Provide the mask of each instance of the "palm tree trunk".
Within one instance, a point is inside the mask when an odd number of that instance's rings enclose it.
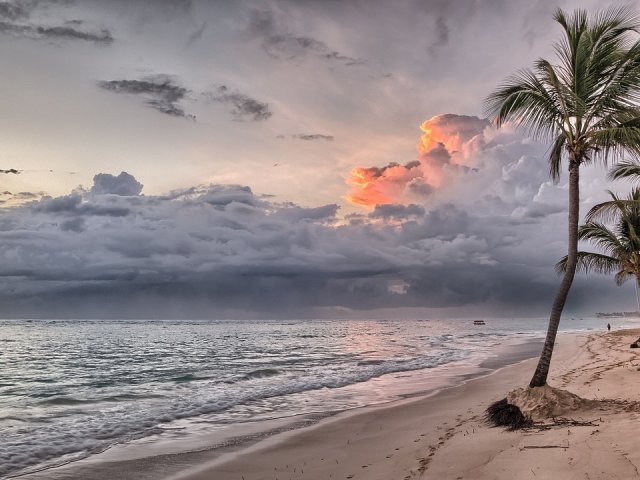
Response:
[[[547,333],[543,349],[537,367],[529,385],[531,388],[545,385],[547,378],[559,323],[564,306],[573,281],[577,265],[578,237],[579,209],[579,160],[570,152],[569,159],[569,202],[568,225],[568,244],[567,267],[561,283],[552,306]]]
[[[640,282],[640,278],[638,278],[637,277],[635,287],[637,304],[638,310],[636,311],[640,312],[640,297],[639,292]]]

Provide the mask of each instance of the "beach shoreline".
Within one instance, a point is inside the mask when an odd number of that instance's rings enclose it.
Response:
[[[634,408],[581,412],[575,412],[578,417],[598,426],[557,428],[536,432],[508,432],[487,426],[483,412],[490,403],[503,397],[514,388],[526,386],[535,365],[535,357],[497,368],[488,374],[466,379],[459,384],[442,388],[427,395],[343,412],[301,428],[283,431],[241,448],[231,449],[213,457],[202,451],[138,459],[132,462],[102,462],[73,465],[46,472],[46,476],[30,475],[22,478],[91,479],[113,478],[160,479],[165,480],[300,479],[343,478],[348,479],[431,478],[435,479],[558,478],[636,478],[634,450],[640,443],[633,440],[633,424],[639,414]],[[629,329],[610,333],[596,332],[566,333],[559,335],[554,355],[549,383],[589,399],[607,397],[622,403],[634,402],[640,390],[629,384],[629,379],[636,375],[640,364],[628,344],[640,336],[640,330]],[[615,432],[626,431],[627,442],[612,440],[608,448],[604,439],[615,438]],[[160,475],[162,462],[169,462],[173,466]],[[603,452],[589,452],[595,441]],[[595,475],[600,465],[607,466]],[[567,476],[555,475],[564,470]],[[553,450],[550,463],[548,450]]]
[[[191,442],[183,440],[172,441],[131,443],[117,446],[102,453],[58,467],[51,468],[19,477],[27,479],[53,478],[58,479],[85,478],[112,478],[115,471],[120,478],[165,478],[170,471],[169,477],[182,474],[193,466],[217,464],[272,440],[276,442],[300,431],[312,429],[316,426],[368,411],[398,406],[435,395],[442,390],[452,388],[477,378],[489,375],[496,370],[537,355],[542,346],[541,339],[536,337],[511,339],[475,366],[458,361],[439,369],[428,369],[417,373],[416,384],[410,391],[398,390],[397,400],[336,412],[320,412],[241,425],[232,430],[236,435],[230,434],[221,438],[217,433]]]
[[[525,431],[511,432],[489,427],[484,420],[484,411],[490,403],[503,397],[514,388],[526,386],[536,361],[532,359],[499,369],[487,376],[473,379],[458,386],[444,389],[431,396],[403,404],[361,412],[342,419],[338,418],[284,438],[269,440],[224,462],[200,466],[170,480],[198,480],[243,478],[247,480],[279,478],[306,479],[335,478],[380,480],[394,478],[456,479],[583,478],[622,479],[639,478],[640,455],[634,429],[640,414],[638,399],[640,390],[633,381],[640,369],[637,354],[628,347],[640,334],[638,329],[608,333],[600,332],[559,335],[549,382],[552,386],[568,390],[595,402],[595,406],[567,412],[567,417],[578,420],[577,424],[563,424]],[[605,397],[611,400],[597,402]]]

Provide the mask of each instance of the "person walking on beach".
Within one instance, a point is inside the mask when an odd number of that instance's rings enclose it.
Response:
[[[609,322],[607,325],[608,332],[609,331],[611,330],[611,326]]]

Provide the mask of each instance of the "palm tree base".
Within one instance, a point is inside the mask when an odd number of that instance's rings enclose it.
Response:
[[[582,398],[568,391],[554,388],[546,384],[540,387],[520,388],[508,393],[507,397],[491,404],[486,411],[486,419],[491,425],[504,427],[508,430],[518,430],[533,427],[538,423],[559,417],[565,417],[579,412],[583,413],[607,406],[611,402],[607,400],[591,400]]]
[[[485,419],[493,426],[506,428],[509,431],[513,431],[533,427],[533,421],[525,416],[520,409],[520,408],[515,405],[508,403],[507,397],[502,399],[491,404],[487,409],[485,415]]]

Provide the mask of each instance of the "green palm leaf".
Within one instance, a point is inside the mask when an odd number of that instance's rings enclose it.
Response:
[[[594,272],[604,274],[610,274],[618,271],[620,264],[616,258],[606,255],[590,252],[579,251],[578,254],[578,260],[577,271],[584,273]],[[567,256],[565,256],[556,264],[555,268],[556,272],[560,274],[566,272],[567,264]]]

